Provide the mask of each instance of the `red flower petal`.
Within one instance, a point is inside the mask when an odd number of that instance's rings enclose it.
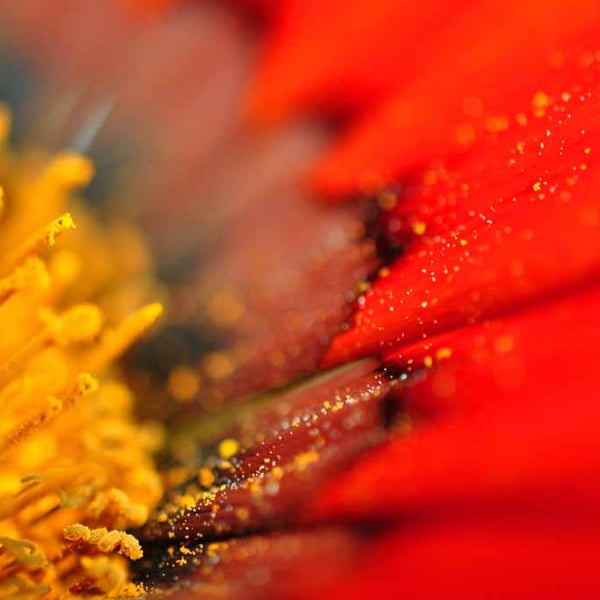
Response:
[[[382,440],[385,434],[381,413],[381,401],[395,383],[378,373],[372,373],[373,365],[363,363],[310,385],[302,386],[286,394],[278,394],[263,406],[254,406],[242,413],[224,435],[232,451],[224,452],[220,443],[209,448],[198,466],[208,480],[204,484],[193,469],[190,478],[182,485],[170,491],[158,517],[146,526],[142,535],[149,542],[175,539],[191,543],[274,529],[284,523],[298,520],[298,513],[304,504],[315,496],[323,482],[344,468],[350,459]],[[187,468],[199,458],[186,456],[185,460]]]
[[[348,531],[336,529],[322,529],[318,531],[303,531],[275,533],[237,538],[188,546],[176,541],[166,547],[155,547],[145,548],[144,564],[148,575],[141,580],[166,588],[172,593],[159,592],[150,597],[195,600],[202,598],[261,600],[268,598],[287,597],[291,588],[299,588],[293,575],[301,569],[303,574],[307,571],[312,574],[305,579],[301,588],[305,594],[317,589],[324,584],[319,574],[319,566],[335,557],[336,566],[347,566],[348,559],[360,549],[359,540]]]
[[[282,0],[280,4],[280,16],[268,42],[264,58],[252,83],[250,110],[255,118],[264,121],[283,118],[295,109],[326,105],[345,108],[373,103],[414,75],[414,63],[405,59],[408,53],[431,55],[430,32],[443,30],[452,20],[453,14],[470,2],[451,0],[435,1],[421,4],[391,0],[354,0],[350,4],[334,0]]]
[[[545,80],[548,62],[556,64],[564,59],[556,50],[579,48],[584,38],[595,44],[598,28],[598,4],[589,0],[579,0],[575,3],[553,0],[540,7],[539,3],[516,0],[500,3],[493,1],[479,2],[457,16],[453,26],[428,39],[430,46],[418,61],[411,61],[414,71],[399,88],[398,92],[351,129],[319,166],[315,178],[318,189],[329,195],[343,195],[381,185],[416,165],[421,165],[430,158],[455,152],[471,142],[481,129],[494,125],[493,117],[506,117],[522,106],[525,97]],[[479,118],[479,123],[470,124],[472,117]]]
[[[496,511],[524,512],[535,518],[545,513],[555,521],[595,517],[600,494],[600,439],[596,433],[600,415],[600,382],[597,375],[600,364],[600,356],[593,350],[600,342],[600,289],[490,324],[458,330],[389,357],[395,369],[410,370],[428,360],[423,357],[453,354],[450,360],[439,362],[427,376],[402,390],[401,399],[416,420],[413,434],[389,443],[361,461],[347,475],[334,482],[319,503],[318,512],[335,520],[343,517],[379,519],[385,516],[401,517],[418,511],[429,516],[468,511]]]
[[[425,182],[407,195],[405,211],[401,202],[385,218],[388,235],[399,237],[394,242],[408,245],[408,253],[398,259],[357,302],[357,310],[351,327],[334,341],[323,362],[328,365],[384,351],[401,343],[410,343],[436,332],[471,323],[568,288],[600,272],[600,204],[597,193],[600,171],[595,160],[595,137],[600,128],[598,87],[600,78],[595,67],[581,73],[580,79],[592,78],[590,83],[565,89],[559,98],[538,98],[525,128],[515,124],[510,131],[487,140],[487,146],[460,161],[455,168],[440,167],[425,174]]]
[[[302,593],[302,588],[291,594],[292,598],[338,598],[362,600],[366,598],[388,599],[479,598],[501,599],[512,598],[531,598],[555,599],[596,597],[600,591],[600,581],[597,576],[599,564],[596,532],[583,527],[565,530],[558,526],[541,528],[533,524],[501,520],[493,522],[485,518],[475,522],[458,521],[433,528],[415,527],[394,530],[373,546],[366,547],[349,576],[315,592]],[[305,573],[297,581],[302,581],[311,574]]]

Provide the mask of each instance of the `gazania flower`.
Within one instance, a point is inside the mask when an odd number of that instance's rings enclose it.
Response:
[[[6,597],[80,594],[175,598],[472,597],[594,597],[597,593],[598,385],[600,210],[596,136],[600,131],[600,7],[588,0],[546,2],[448,1],[414,4],[389,0],[268,0],[236,3],[114,2],[51,6],[33,0],[5,7],[4,45],[25,58],[47,83],[29,110],[67,116],[31,126],[27,149],[3,158],[6,218],[3,222],[3,346],[2,488],[0,590]],[[136,220],[157,256],[154,268],[166,284],[169,309],[162,331],[128,357],[120,374],[112,361],[159,313],[152,304],[103,336],[101,314],[116,322],[157,292],[144,244],[125,221]],[[91,163],[73,153],[40,159],[45,147],[74,140],[105,164],[120,163],[104,173],[103,229],[69,194],[91,176]],[[45,247],[73,223],[65,209],[72,210],[83,237],[53,254]],[[108,379],[98,390],[89,371]],[[139,397],[134,416],[128,384]]]

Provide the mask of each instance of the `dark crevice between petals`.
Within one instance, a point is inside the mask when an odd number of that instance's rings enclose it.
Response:
[[[402,420],[397,402],[387,402],[400,382],[379,372],[376,363],[364,361],[357,364],[314,379],[307,383],[252,405],[252,410],[241,413],[210,442],[182,444],[174,453],[181,452],[181,464],[172,466],[174,476],[180,468],[183,480],[168,492],[158,512],[137,535],[143,540],[145,557],[136,567],[138,580],[147,584],[173,586],[190,568],[200,573],[213,569],[221,569],[219,548],[227,548],[229,543],[242,544],[241,538],[260,535],[264,545],[283,536],[282,531],[303,531],[310,536],[312,525],[303,515],[304,508],[318,493],[324,483],[344,470],[366,450],[379,445],[387,438],[390,426],[397,433],[407,422]]]

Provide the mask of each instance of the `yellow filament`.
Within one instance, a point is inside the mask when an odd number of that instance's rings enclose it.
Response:
[[[142,557],[139,541],[125,530],[143,525],[163,494],[161,481],[151,458],[162,442],[162,430],[159,424],[140,424],[133,421],[133,396],[122,382],[112,379],[111,363],[158,319],[163,309],[160,304],[149,304],[131,314],[132,307],[143,305],[155,291],[148,273],[147,253],[135,232],[122,224],[113,232],[105,233],[69,194],[90,180],[94,166],[85,158],[67,151],[49,160],[34,153],[21,159],[4,146],[10,130],[10,113],[0,105],[0,172],[8,181],[0,181],[11,194],[0,197],[0,407],[0,600],[24,598],[66,599],[100,591],[108,596],[129,594],[128,561]],[[123,269],[119,259],[131,246],[137,257]],[[62,249],[54,250],[59,237]],[[77,215],[77,231],[71,210]]]
[[[57,237],[65,231],[75,228],[75,224],[70,213],[65,213],[54,220],[40,231],[36,233],[29,238],[17,249],[13,258],[10,264],[12,268],[16,267],[29,257],[37,254],[47,247],[51,247],[55,245]]]
[[[112,361],[121,354],[150,328],[154,325],[163,312],[162,304],[154,303],[144,307],[124,320],[119,326],[114,329],[106,331],[100,342],[81,360],[82,368],[93,371],[100,369]]]

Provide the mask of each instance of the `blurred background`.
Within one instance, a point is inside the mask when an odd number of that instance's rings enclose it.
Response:
[[[168,308],[161,330],[127,358],[131,381],[143,399],[142,410],[149,415],[200,406],[209,410],[264,389],[282,386],[313,371],[321,354],[349,312],[355,286],[376,266],[374,243],[365,237],[365,207],[326,207],[315,201],[305,180],[307,171],[324,151],[337,123],[308,117],[261,126],[249,117],[249,84],[260,49],[261,12],[223,2],[140,3],[111,0],[92,2],[26,0],[18,2],[0,2],[0,95],[15,114],[13,143],[21,147],[38,147],[52,153],[70,147],[92,158],[97,168],[92,184],[81,193],[87,205],[107,223],[132,222],[145,234],[153,266],[163,286]]]

